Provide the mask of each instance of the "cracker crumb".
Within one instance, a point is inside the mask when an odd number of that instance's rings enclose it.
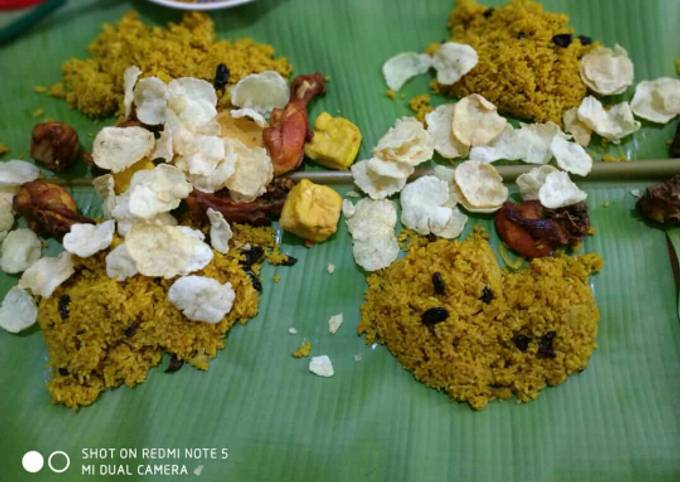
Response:
[[[330,359],[327,355],[322,355],[320,356],[316,356],[311,358],[309,365],[309,370],[313,373],[321,377],[331,377],[334,375],[334,371],[332,363]]]
[[[331,334],[335,334],[341,326],[342,325],[344,320],[343,318],[343,314],[341,312],[330,317],[328,321],[328,327],[329,331]]]
[[[290,327],[288,330],[288,333],[291,335],[295,335],[299,332],[294,327]]]
[[[336,268],[334,264],[333,263],[329,263],[327,267],[327,270],[329,274],[333,274],[335,272],[335,268]]]

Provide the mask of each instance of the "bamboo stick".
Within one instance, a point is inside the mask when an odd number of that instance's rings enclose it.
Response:
[[[680,174],[680,159],[661,159],[655,160],[625,161],[612,163],[602,162],[594,163],[591,173],[587,177],[571,176],[576,181],[612,181],[651,180],[667,178],[675,174]],[[352,184],[352,177],[350,171],[314,171],[310,172],[300,171],[289,175],[293,180],[307,179],[320,184]],[[535,165],[521,164],[523,165],[500,165],[496,167],[505,182],[514,182],[518,176],[532,169]],[[48,181],[75,187],[92,185],[92,178],[86,178],[64,179],[56,178]],[[431,172],[431,169],[417,169],[412,178],[416,178]]]

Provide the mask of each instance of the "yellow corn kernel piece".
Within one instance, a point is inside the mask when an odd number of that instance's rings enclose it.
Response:
[[[294,234],[303,239],[318,242],[324,241],[336,232],[342,204],[342,197],[330,187],[315,184],[304,178],[290,191],[285,202],[279,222],[282,229]]]
[[[358,153],[362,138],[359,128],[349,120],[341,117],[333,117],[326,112],[322,112],[316,119],[313,130],[314,134],[312,141],[306,144],[305,153],[309,158],[326,167],[333,169],[348,169],[354,161]]]
[[[114,187],[116,194],[120,194],[127,190],[130,184],[131,179],[136,171],[153,169],[154,165],[152,161],[148,159],[142,159],[119,173],[113,173],[114,181]]]

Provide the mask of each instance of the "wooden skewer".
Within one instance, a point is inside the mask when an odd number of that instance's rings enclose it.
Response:
[[[647,160],[614,162],[602,162],[594,163],[593,168],[589,175],[583,179],[572,174],[572,178],[576,181],[615,181],[648,180],[667,178],[675,174],[680,174],[680,159]],[[308,179],[313,182],[321,184],[352,184],[352,174],[348,171],[299,171],[288,176],[295,180]],[[514,182],[518,176],[532,169],[535,165],[521,164],[523,165],[500,165],[496,167],[505,182]],[[92,178],[79,178],[67,180],[55,178],[48,181],[75,187],[84,186],[91,186]],[[432,172],[431,169],[417,169],[412,178],[413,179]]]

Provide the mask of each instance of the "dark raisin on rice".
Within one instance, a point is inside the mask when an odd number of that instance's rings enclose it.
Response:
[[[556,35],[552,37],[552,42],[556,45],[560,47],[564,48],[568,47],[571,43],[573,38],[572,34],[565,33],[563,34],[556,34]]]
[[[124,332],[125,336],[129,338],[133,336],[136,332],[139,326],[139,322],[134,322],[125,329]]]
[[[446,291],[445,288],[445,284],[442,276],[440,272],[435,272],[432,276],[432,282],[435,293],[440,295],[444,295]]]
[[[296,264],[298,260],[294,257],[289,255],[286,255],[285,259],[280,263],[280,265],[285,266],[292,266]]]
[[[522,334],[517,334],[519,335],[514,336],[512,340],[514,344],[521,352],[525,352],[526,351],[531,340],[531,338],[527,336]]]
[[[590,45],[591,45],[593,41],[592,38],[589,37],[584,35],[579,35],[578,38],[581,44],[585,46]]]
[[[427,309],[422,315],[421,318],[422,323],[428,326],[432,326],[439,323],[444,321],[448,318],[449,314],[445,308],[439,307]]]
[[[68,376],[69,374],[68,370],[66,368],[62,367],[61,367],[59,368],[58,369],[58,373],[63,376]]]
[[[555,354],[553,346],[553,342],[556,336],[556,332],[551,330],[544,334],[539,340],[537,354],[537,358],[555,358],[556,354]]]
[[[255,245],[246,250],[241,251],[244,257],[240,264],[245,267],[249,267],[258,262],[264,255],[264,249],[260,246]]]
[[[180,369],[181,369],[184,364],[184,361],[178,358],[176,354],[171,354],[171,356],[167,367],[164,372],[167,373],[172,373],[176,372]]]
[[[486,18],[490,18],[492,15],[494,11],[494,8],[492,7],[488,7],[483,13],[483,17]]]
[[[66,295],[61,295],[58,301],[58,311],[63,321],[69,318],[69,305],[71,300],[70,296]]]
[[[255,272],[250,269],[246,269],[245,272],[249,277],[251,281],[253,288],[259,292],[263,291],[262,290],[262,285],[259,279],[255,273]]]
[[[228,68],[225,63],[221,63],[217,65],[216,70],[214,81],[214,86],[216,90],[221,90],[227,85],[230,72]]]
[[[485,286],[482,291],[481,295],[479,299],[483,302],[487,304],[491,303],[491,302],[494,298],[494,294],[492,290],[489,287]]]

